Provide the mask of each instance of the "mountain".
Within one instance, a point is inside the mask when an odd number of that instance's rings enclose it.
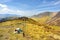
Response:
[[[16,19],[22,16],[14,14],[0,14],[0,22],[4,22],[8,20],[11,20]]]
[[[35,17],[39,18],[47,16],[52,17],[56,15],[56,13],[54,12],[42,12],[44,13],[40,13],[36,15],[31,16],[34,17]]]
[[[60,12],[56,12],[58,13],[47,22],[49,25],[53,25],[60,26]]]
[[[12,17],[16,16],[14,17],[17,17],[21,15],[11,14],[0,14],[0,18]]]
[[[56,25],[56,26],[60,26],[60,12],[44,12],[33,16],[32,17],[38,20],[40,23],[42,22],[43,23],[43,22],[50,25]],[[42,22],[42,21],[44,21]]]
[[[32,23],[30,24],[34,24],[40,26],[40,23],[38,22],[33,19],[26,17],[11,17],[13,18],[9,17],[8,18],[4,18],[0,20],[0,23],[13,20],[21,20],[27,22],[25,21]]]
[[[46,40],[44,39],[49,40],[60,40],[60,30],[59,32],[60,28],[59,26],[53,26],[43,25],[39,24],[40,20],[39,22],[33,19],[26,17],[20,17],[17,19],[12,20],[14,19],[10,20],[7,21],[7,20],[4,22],[0,23],[0,39],[3,40]],[[15,32],[16,27],[17,28],[21,28],[19,29],[23,31],[19,33],[20,34],[16,33]],[[52,29],[52,27],[53,27],[53,28]],[[53,31],[53,29],[54,29],[54,30]],[[57,31],[57,29],[58,29],[58,30]]]
[[[22,17],[20,15],[12,14],[0,14],[0,20],[3,18],[9,18],[18,17]]]

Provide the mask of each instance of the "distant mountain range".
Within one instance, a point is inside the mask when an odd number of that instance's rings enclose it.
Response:
[[[12,17],[16,16],[14,17],[17,17],[21,15],[11,14],[0,14],[0,18]]]
[[[9,20],[16,19],[22,16],[14,14],[0,14],[0,22],[3,21]]]

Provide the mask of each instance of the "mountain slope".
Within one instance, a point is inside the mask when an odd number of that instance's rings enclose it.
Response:
[[[34,15],[32,18],[38,21],[42,24],[42,23],[46,24],[44,23],[51,25],[53,25],[60,26],[60,12],[43,12],[45,13],[41,13],[37,15]]]
[[[0,20],[1,23],[4,22],[12,20],[21,20],[26,22],[26,21],[33,24],[40,25],[40,23],[30,18],[26,17],[11,17],[13,18],[9,17],[7,18],[3,18],[5,19]]]
[[[43,24],[44,22],[44,24],[57,14],[57,12],[45,12],[35,15],[34,14],[31,18],[37,21],[41,24]]]
[[[60,12],[59,12],[47,22],[50,26],[51,23],[51,25],[55,25],[60,26]]]
[[[52,17],[56,15],[56,13],[54,12],[42,12],[44,13],[40,13],[36,15],[31,16],[34,17],[35,17],[39,18],[47,16]]]
[[[56,26],[52,26],[44,25],[39,25],[39,22],[34,20],[34,19],[29,18],[25,17],[20,17],[20,18],[12,20],[10,20],[0,23],[0,39],[3,40],[58,40],[56,39],[60,40],[60,33],[59,30],[60,32],[60,27]],[[16,28],[20,28],[20,29],[24,31],[21,33],[19,34],[15,34],[14,32]],[[24,32],[25,36],[23,36],[23,34]],[[53,31],[53,29],[54,29],[54,30]]]

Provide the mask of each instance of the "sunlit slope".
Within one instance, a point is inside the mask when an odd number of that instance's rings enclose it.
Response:
[[[36,15],[34,15],[31,17],[38,21],[42,24],[44,23],[45,25],[45,23],[51,25],[53,25],[60,26],[60,12],[42,12],[44,13],[40,13]]]
[[[15,20],[16,19],[8,21],[7,21],[0,23],[0,40],[60,40],[60,27],[56,26],[42,25],[39,23],[39,21],[40,23],[42,19],[43,20],[43,18],[41,18],[41,20],[38,21],[33,18],[34,19],[23,17],[20,18]],[[20,34],[14,34],[14,30],[17,28],[18,28],[22,29],[25,35],[24,37],[22,33]],[[42,22],[42,23],[43,23],[44,22]]]
[[[2,40],[19,40],[17,39],[22,40],[24,40],[21,32],[21,34],[14,34],[14,32],[16,28],[21,28],[22,30],[23,26],[18,23],[23,22],[20,20],[14,20],[12,21],[8,21],[0,23],[0,35],[2,35],[0,38]],[[20,27],[20,26],[21,26],[22,27]],[[4,39],[4,37],[5,37],[5,38]]]
[[[46,17],[37,18],[33,17],[35,18],[31,18],[33,19],[40,23],[41,24],[45,24],[48,20],[52,19],[48,16],[44,16]]]

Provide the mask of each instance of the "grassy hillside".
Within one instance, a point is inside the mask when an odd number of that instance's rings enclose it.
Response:
[[[0,23],[0,40],[60,40],[60,27],[58,26],[53,26],[45,24],[46,21],[48,17],[37,19],[39,18],[31,18],[33,19],[29,18],[25,18],[23,17],[21,18],[12,20],[8,21],[7,21]],[[20,28],[20,29],[24,31],[19,34],[15,34],[14,31],[16,28]],[[26,36],[23,36],[23,32],[25,35]],[[23,20],[24,19],[26,20]]]

